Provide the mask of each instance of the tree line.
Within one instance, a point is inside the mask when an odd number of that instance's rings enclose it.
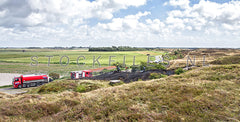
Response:
[[[117,46],[113,46],[111,47],[93,47],[89,48],[89,51],[142,51],[151,50],[151,48],[143,48],[133,47],[125,46],[121,46],[115,47]]]

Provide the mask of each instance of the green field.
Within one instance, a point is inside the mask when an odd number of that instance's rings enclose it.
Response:
[[[112,56],[116,56],[111,59],[115,61],[111,63],[112,64],[118,62],[123,63],[124,57],[125,55],[125,60],[126,66],[130,66],[133,65],[134,55],[135,57],[135,64],[137,65],[142,61],[146,62],[147,60],[147,54],[154,55],[161,55],[164,53],[160,51],[132,51],[110,52],[89,52],[86,50],[64,50],[44,49],[1,49],[0,52],[0,72],[3,73],[18,73],[22,74],[35,73],[44,73],[55,72],[63,74],[68,73],[70,71],[87,69],[98,68],[99,66],[97,62],[96,61],[93,68],[93,58],[97,59],[100,55],[101,56],[98,61],[101,65],[100,67],[108,66],[109,64],[109,57]],[[32,64],[36,65],[36,62],[32,61],[31,58],[33,56],[37,56],[38,66],[31,66],[31,62]],[[79,64],[85,63],[85,65],[79,65],[77,64],[77,60],[79,56],[84,56],[85,58],[86,59],[80,58],[79,60]],[[67,64],[68,59],[66,57],[62,58],[62,65],[60,64],[60,60],[62,56],[66,56],[69,58],[69,62],[68,66]],[[46,56],[54,56],[50,58],[50,63],[48,67],[49,60],[48,62],[49,57]],[[34,60],[36,60],[36,57],[34,57]],[[63,65],[67,65],[67,66],[63,66]]]

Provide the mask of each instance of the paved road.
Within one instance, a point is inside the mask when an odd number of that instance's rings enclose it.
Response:
[[[1,87],[0,92],[10,94],[15,94],[26,93],[27,92],[27,88],[20,89],[8,88],[2,88]]]
[[[11,85],[12,85],[12,79],[15,77],[20,76],[20,74],[8,73],[0,73],[0,86]]]

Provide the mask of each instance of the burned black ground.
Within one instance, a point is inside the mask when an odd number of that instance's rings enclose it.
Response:
[[[172,75],[174,74],[174,70],[147,70],[149,71],[141,72],[114,72],[106,73],[101,75],[95,76],[91,78],[86,78],[84,79],[99,80],[121,80],[125,82],[125,83],[129,83],[135,81],[143,80],[143,81],[151,79],[149,77],[151,73],[157,73],[166,75],[170,76],[168,75]]]

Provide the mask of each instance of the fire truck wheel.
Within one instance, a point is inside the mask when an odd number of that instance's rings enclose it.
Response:
[[[23,88],[27,87],[26,86],[26,84],[23,84]]]
[[[27,84],[27,88],[31,87],[29,86],[31,85]]]
[[[37,85],[38,86],[42,85],[42,83],[40,82],[38,82]]]
[[[22,85],[18,85],[18,88],[21,89],[22,87]]]
[[[37,82],[36,84],[35,82],[33,86],[37,86]]]

